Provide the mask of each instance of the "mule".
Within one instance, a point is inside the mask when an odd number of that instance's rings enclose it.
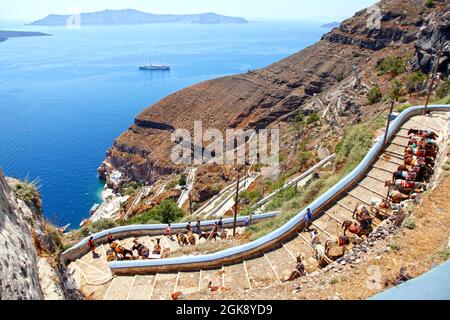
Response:
[[[118,258],[121,256],[123,260],[127,258],[127,255],[130,255],[130,259],[134,259],[133,251],[129,250],[124,247],[120,245],[115,242],[112,242],[110,246]]]
[[[345,220],[340,228],[344,229],[344,236],[345,236],[347,231],[349,231],[353,234],[357,235],[357,236],[361,237],[365,236],[366,237],[368,236],[370,232],[366,229],[364,228],[360,225],[352,221],[348,220]]]
[[[385,186],[389,188],[394,188],[402,192],[403,193],[409,194],[415,192],[421,192],[426,191],[427,188],[425,183],[413,181],[400,180],[396,180],[392,182],[390,181],[386,181]]]
[[[417,180],[417,173],[413,171],[400,171],[400,170],[393,173],[393,177],[392,182],[399,179],[400,180],[415,181]]]
[[[189,245],[189,242],[187,238],[184,234],[180,232],[177,236],[177,241],[179,245]]]
[[[437,140],[439,137],[435,132],[427,130],[414,129],[410,129],[408,132],[408,135],[412,135],[429,138],[435,140]]]

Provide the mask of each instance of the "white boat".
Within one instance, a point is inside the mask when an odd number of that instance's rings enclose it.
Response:
[[[90,213],[92,216],[95,212],[100,206],[100,204],[96,203],[91,207],[90,212]]]
[[[162,63],[162,56],[161,58],[161,62],[158,64],[153,63],[149,62],[148,64],[143,64],[138,66],[139,68],[139,70],[155,70],[170,71],[170,65]]]
[[[90,220],[86,219],[83,219],[80,224],[80,228],[81,227],[85,226],[88,222]]]
[[[58,228],[58,231],[62,233],[63,233],[67,230],[70,225],[70,223],[62,227]]]
[[[146,64],[144,65],[140,65],[139,68],[141,70],[165,70],[169,71],[170,69],[170,65],[162,64]]]

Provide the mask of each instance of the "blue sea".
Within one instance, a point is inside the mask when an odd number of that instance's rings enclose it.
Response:
[[[144,109],[166,96],[187,86],[206,80],[263,67],[288,56],[316,42],[327,30],[319,27],[321,22],[255,22],[250,24],[228,25],[200,25],[158,24],[134,26],[85,26],[73,30],[63,27],[39,27],[20,24],[0,25],[0,30],[21,30],[40,31],[53,35],[48,37],[13,38],[0,43],[0,167],[6,175],[29,180],[38,179],[43,199],[44,213],[47,218],[58,225],[69,223],[76,228],[81,220],[89,215],[89,208],[98,201],[103,185],[97,178],[96,171],[114,140],[132,124],[136,115]],[[151,59],[158,63],[162,55],[163,62],[171,64],[172,70],[168,72],[138,71],[137,65]]]

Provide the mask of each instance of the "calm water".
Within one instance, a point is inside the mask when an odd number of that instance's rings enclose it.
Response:
[[[89,208],[98,200],[102,185],[96,176],[96,170],[114,139],[130,126],[138,113],[148,106],[169,94],[192,84],[217,77],[263,67],[316,42],[326,30],[318,27],[318,24],[293,22],[269,22],[244,25],[224,25],[212,26],[190,25],[167,25],[84,27],[76,31],[63,28],[35,27],[19,25],[0,25],[0,29],[42,31],[53,35],[49,37],[35,37],[10,39],[0,44],[0,166],[6,175],[31,179],[39,178],[43,197],[45,215],[60,226],[70,222],[76,228],[82,218],[88,216]],[[150,57],[159,62],[161,53],[164,61],[172,65],[171,73],[138,71],[136,65]]]

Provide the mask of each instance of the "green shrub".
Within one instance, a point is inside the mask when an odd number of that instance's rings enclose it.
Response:
[[[295,118],[294,121],[297,124],[301,125],[303,124],[305,119],[303,114],[302,113],[298,113]]]
[[[342,151],[342,144],[343,146],[342,142],[340,142],[336,144],[335,149],[335,153],[339,153],[340,151],[341,149]]]
[[[185,186],[187,183],[187,178],[185,174],[182,174],[179,179],[178,181],[178,185],[183,186]]]
[[[18,199],[20,199],[25,202],[25,203],[34,205],[40,212],[41,210],[41,196],[38,190],[37,180],[32,182],[20,182],[15,186],[14,193]]]
[[[65,249],[65,245],[61,237],[61,234],[55,226],[49,223],[46,223],[45,228],[45,229],[47,233],[52,239],[57,249],[56,249],[58,253],[64,251]]]
[[[169,199],[164,201],[159,205],[136,216],[129,220],[128,224],[145,224],[152,223],[156,221],[163,223],[171,223],[176,221],[183,216],[183,211],[179,208],[174,200]]]
[[[403,225],[403,227],[411,230],[415,229],[416,226],[414,220],[412,216],[408,216],[410,217],[407,217],[404,221],[402,225]]]
[[[402,112],[407,109],[411,107],[413,105],[409,104],[405,104],[398,106],[393,109],[397,112]]]
[[[432,99],[432,103],[437,104],[450,104],[450,95],[447,95],[447,96],[441,99]]]
[[[344,76],[342,72],[341,72],[337,74],[336,75],[336,79],[339,83],[340,82],[344,79]]]
[[[368,91],[367,96],[368,100],[371,105],[377,103],[381,101],[382,97],[381,91],[378,85],[376,85]]]
[[[252,205],[259,201],[262,197],[260,190],[256,190],[258,189],[251,191],[245,190],[247,191],[242,191],[239,195],[239,199]]]
[[[333,277],[330,281],[330,285],[333,285],[338,283],[339,281],[340,280],[336,277]]]
[[[436,90],[436,98],[441,99],[442,99],[449,95],[450,93],[450,80],[448,79],[445,81],[441,82],[438,86]]]
[[[178,185],[178,180],[176,179],[172,179],[174,180],[169,181],[169,184],[168,182],[165,188],[165,192],[166,191],[170,190],[174,188]]]
[[[390,81],[390,85],[387,96],[391,99],[395,101],[397,101],[399,98],[402,92],[403,85],[402,82],[396,79]]]
[[[264,181],[266,188],[268,192],[272,192],[279,189],[284,186],[285,182],[285,179],[281,177],[279,179],[275,180],[275,181],[269,178],[265,179]]]
[[[419,71],[416,71],[408,75],[405,82],[405,86],[408,93],[412,93],[415,92],[417,85],[423,82],[427,79],[427,76],[423,73]]]
[[[127,183],[120,186],[119,191],[120,194],[126,196],[131,196],[135,194],[136,194],[137,190],[143,185],[141,183],[134,181]]]
[[[296,192],[295,187],[290,187],[281,191],[274,196],[271,202],[267,205],[267,209],[269,210],[273,210],[281,208],[282,205],[286,202],[292,199],[296,194]]]
[[[364,124],[360,124],[349,128],[345,131],[343,140],[342,141],[336,159],[338,162],[342,162],[346,161],[352,168],[358,164],[364,157],[366,155],[372,144],[372,137],[370,132]]]
[[[314,112],[310,114],[307,119],[307,123],[308,125],[316,122],[320,120],[320,116],[316,113],[318,112]]]
[[[312,153],[308,151],[303,151],[299,153],[298,157],[300,161],[300,162],[304,163],[308,161],[308,160],[312,158]]]
[[[425,3],[426,7],[430,8],[433,7],[433,0],[425,0]]]
[[[115,221],[111,219],[101,219],[81,228],[78,232],[78,234],[82,237],[86,237],[92,234],[94,234],[102,231],[116,227],[120,225]]]
[[[389,244],[389,246],[390,248],[395,251],[400,251],[401,247],[397,241],[395,240],[393,241]]]
[[[377,68],[381,75],[388,74],[394,77],[398,75],[403,73],[405,70],[405,64],[404,60],[400,57],[399,57],[389,56],[391,57],[387,57],[381,61]]]
[[[99,220],[98,220],[89,225],[89,228],[92,233],[96,233],[101,231],[117,227],[118,225],[114,220],[108,219],[101,219]]]

